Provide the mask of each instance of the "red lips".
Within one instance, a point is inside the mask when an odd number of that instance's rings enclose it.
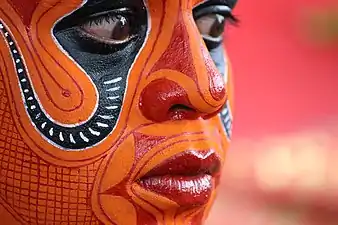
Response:
[[[216,179],[216,183],[218,182],[219,172],[221,165],[220,159],[212,149],[207,151],[188,151],[170,158],[152,170],[140,179],[139,183],[143,188],[167,197],[181,206],[192,207],[207,204],[210,198],[212,192],[215,186],[214,178]]]

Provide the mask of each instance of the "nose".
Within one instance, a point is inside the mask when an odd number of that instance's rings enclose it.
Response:
[[[148,119],[157,122],[162,122],[170,120],[194,120],[200,118],[207,119],[217,114],[223,107],[227,99],[226,86],[223,77],[216,67],[212,59],[194,22],[191,18],[184,18],[181,12],[178,18],[176,24],[171,31],[171,39],[166,43],[157,44],[157,51],[161,52],[160,56],[148,74],[148,80],[152,80],[145,86],[141,94],[139,104],[142,114]]]
[[[187,92],[180,86],[175,82],[164,78],[153,81],[143,90],[140,101],[140,108],[143,114],[146,118],[156,122],[162,122],[168,120],[197,119],[200,115],[196,108],[192,105],[188,98]]]

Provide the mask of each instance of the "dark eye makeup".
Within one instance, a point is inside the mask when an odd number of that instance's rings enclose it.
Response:
[[[145,8],[134,9],[138,7],[113,8],[106,11],[102,11],[102,7],[99,12],[95,7],[90,6],[77,12],[72,16],[58,25],[55,32],[63,32],[67,31],[71,32],[73,37],[78,43],[81,48],[85,51],[98,54],[109,54],[121,50],[133,40],[138,38],[140,34],[148,24],[141,24],[147,20],[141,19],[148,15]],[[222,43],[226,25],[229,23],[236,24],[238,20],[232,13],[231,7],[227,5],[225,0],[211,0],[197,6],[193,10],[193,16],[197,26],[209,50],[216,48]]]
[[[73,43],[73,47],[77,47],[78,51],[104,55],[114,53],[123,49],[127,46],[141,37],[147,27],[147,13],[145,7],[139,2],[143,1],[127,1],[111,2],[111,0],[93,0],[88,2],[83,6],[69,16],[60,21],[54,28],[54,32],[56,36],[67,36],[69,41]]]

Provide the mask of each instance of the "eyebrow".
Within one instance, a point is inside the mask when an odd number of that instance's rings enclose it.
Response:
[[[200,5],[198,6],[205,7],[212,5],[226,5],[233,9],[235,6],[238,0],[208,0],[206,1]]]
[[[105,8],[120,7],[126,7],[139,6],[143,4],[143,0],[114,0],[116,1],[108,0],[88,0],[85,5],[87,7],[101,7]]]

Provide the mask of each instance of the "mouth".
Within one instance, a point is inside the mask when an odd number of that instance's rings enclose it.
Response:
[[[138,182],[139,185],[145,189],[166,197],[175,202],[181,206],[193,207],[207,204],[209,201],[216,184],[218,183],[221,165],[220,159],[212,149],[207,151],[188,151],[175,156],[165,161],[153,169],[141,178]]]

